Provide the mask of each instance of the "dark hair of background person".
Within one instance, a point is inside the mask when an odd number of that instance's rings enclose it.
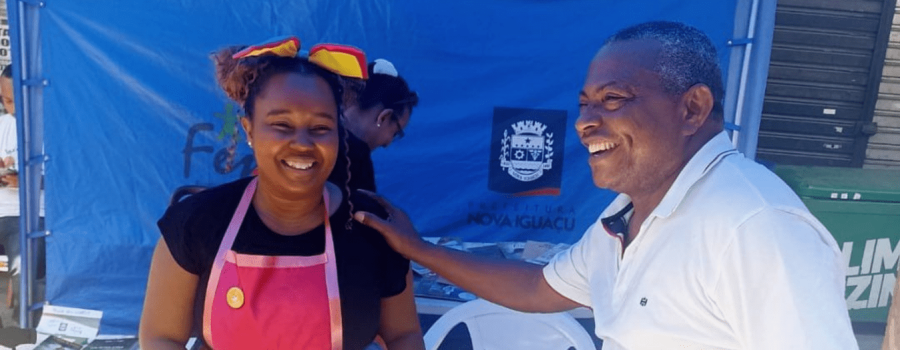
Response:
[[[369,78],[357,96],[358,107],[362,110],[366,110],[381,104],[387,109],[395,110],[400,115],[405,108],[409,108],[411,113],[413,107],[418,104],[418,96],[415,92],[410,90],[407,82],[400,76],[395,76],[373,72],[376,62],[368,63]]]
[[[0,77],[11,79],[12,79],[12,64],[5,66],[0,74]]]
[[[648,39],[656,40],[663,45],[654,70],[660,77],[662,86],[671,95],[681,95],[696,84],[705,84],[711,91],[715,102],[711,114],[713,120],[722,121],[724,116],[723,103],[724,90],[721,70],[719,66],[716,49],[709,37],[700,30],[682,23],[666,21],[655,21],[636,25],[621,30],[606,39],[604,47],[613,43],[633,40]]]

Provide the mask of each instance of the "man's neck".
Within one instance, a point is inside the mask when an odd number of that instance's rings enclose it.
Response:
[[[644,222],[658,206],[669,191],[677,178],[684,169],[688,163],[698,152],[705,145],[721,131],[721,125],[714,122],[710,122],[705,125],[696,133],[688,138],[686,146],[684,150],[683,162],[675,171],[669,174],[659,183],[645,191],[641,191],[634,193],[628,193],[634,206],[634,212],[628,223],[628,230],[626,240],[626,246],[637,237]]]
[[[625,239],[626,247],[637,237],[644,222],[656,208],[668,192],[678,175],[683,170],[683,166],[672,176],[667,177],[665,181],[650,192],[633,195],[629,195],[634,206],[634,211],[631,217],[628,221],[627,234]]]

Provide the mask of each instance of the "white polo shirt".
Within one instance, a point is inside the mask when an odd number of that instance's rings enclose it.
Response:
[[[580,240],[568,250],[557,255],[542,271],[549,285],[565,297],[592,308],[596,325],[595,334],[604,341],[603,349],[859,349],[852,331],[844,297],[845,287],[841,253],[831,234],[812,216],[792,190],[770,171],[737,152],[724,132],[712,139],[689,161],[660,203],[641,226],[638,235],[623,253],[622,242],[616,232],[624,230],[624,220],[630,219],[630,197],[619,195]]]

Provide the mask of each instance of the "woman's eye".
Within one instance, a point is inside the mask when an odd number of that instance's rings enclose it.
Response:
[[[283,130],[290,129],[291,127],[288,123],[280,122],[274,122],[276,123],[272,123],[271,126],[276,129]]]
[[[317,126],[313,127],[310,129],[313,133],[318,134],[325,134],[331,131],[332,129],[331,127],[322,125],[324,126]]]

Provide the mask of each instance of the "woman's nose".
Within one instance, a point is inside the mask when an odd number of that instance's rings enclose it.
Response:
[[[300,148],[309,148],[313,147],[314,142],[312,137],[307,130],[303,129],[304,130],[298,130],[295,134],[292,139],[292,146]]]

